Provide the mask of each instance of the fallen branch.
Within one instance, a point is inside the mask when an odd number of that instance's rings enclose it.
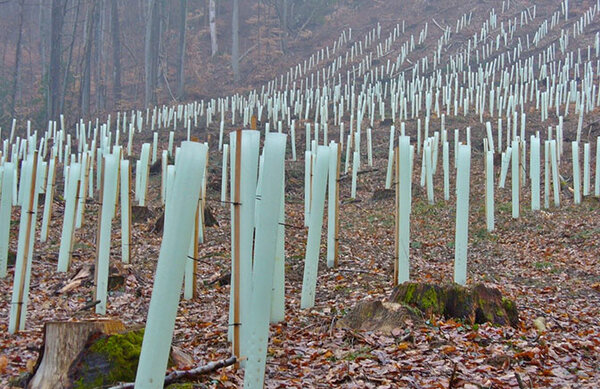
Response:
[[[444,33],[446,32],[447,28],[444,28],[439,24],[438,23],[435,19],[432,19],[435,25],[441,29]]]
[[[77,310],[77,312],[80,312],[94,307],[100,303],[102,301],[98,300],[94,300],[96,301],[88,301],[84,306]]]
[[[520,389],[526,389],[524,384],[519,374],[515,371],[514,374],[516,378],[518,385]]]
[[[448,389],[453,389],[457,371],[457,364],[455,361],[453,368],[453,369],[448,385]]]
[[[182,379],[191,380],[197,378],[202,375],[209,373],[221,368],[233,365],[237,362],[237,358],[233,356],[229,358],[215,362],[211,362],[206,365],[197,367],[190,370],[177,370],[172,372],[165,376],[164,385],[168,385]],[[117,386],[110,387],[110,389],[130,389],[135,387],[133,383],[124,383]]]

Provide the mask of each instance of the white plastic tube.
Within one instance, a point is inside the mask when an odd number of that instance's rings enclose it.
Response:
[[[540,210],[540,142],[540,138],[532,135],[530,139],[531,146],[530,151],[530,168],[531,190],[531,208],[533,211]]]
[[[411,202],[411,179],[412,171],[410,138],[407,136],[400,136],[398,150],[398,177],[397,181],[398,199],[398,224],[397,228],[398,238],[398,255],[396,268],[397,270],[397,285],[410,280],[410,259],[409,255],[410,243],[410,224]]]
[[[581,202],[581,180],[579,158],[579,147],[577,141],[572,141],[572,159],[573,171],[574,203],[579,205]]]
[[[21,216],[19,228],[19,234],[16,258],[11,307],[9,321],[9,333],[14,333],[19,330],[24,330],[25,328],[28,304],[31,269],[32,264],[37,213],[38,192],[36,183],[38,158],[36,152],[28,156],[23,162],[22,175],[21,180],[25,181],[23,196],[23,203],[21,209]]]
[[[131,251],[131,201],[130,197],[131,179],[131,175],[130,160],[122,160],[120,163],[120,173],[121,223],[121,241],[122,263],[129,263]]]
[[[313,180],[312,201],[309,224],[302,289],[301,300],[301,309],[314,307],[316,289],[317,275],[320,244],[323,221],[325,196],[329,164],[330,151],[328,146],[318,146],[317,151],[315,174]]]
[[[185,261],[196,213],[194,212],[197,206],[206,162],[207,146],[196,142],[183,142],[178,160],[172,191],[168,197],[165,211],[164,232],[147,319],[135,384],[139,388],[155,388],[162,386],[167,365],[184,272]]]
[[[329,146],[330,150],[329,159],[328,184],[328,209],[327,260],[327,266],[331,268],[335,266],[337,262],[338,246],[339,214],[338,215],[339,189],[339,183],[340,159],[341,151],[339,147],[335,142],[331,142]]]
[[[492,149],[485,152],[486,164],[485,163],[486,173],[486,200],[485,204],[486,222],[487,230],[491,232],[495,229],[494,210],[494,153]]]
[[[3,167],[4,169],[2,181],[2,190],[0,200],[0,278],[6,277],[7,273],[7,265],[9,245],[10,219],[11,221],[12,201],[13,189],[15,177],[15,168],[13,163],[5,163]]]
[[[456,221],[455,246],[454,277],[454,282],[461,285],[465,285],[467,280],[467,260],[469,212],[469,192],[470,170],[470,159],[471,151],[470,146],[461,144],[459,147],[457,179],[457,198]]]
[[[286,135],[275,133],[268,133],[265,140],[264,155],[265,160],[263,174],[269,178],[262,181],[261,192],[261,197],[257,202],[257,208],[261,215],[256,224],[256,233],[254,259],[254,268],[252,274],[251,309],[248,316],[248,357],[244,377],[244,388],[263,388],[267,351],[275,258],[278,238],[278,224],[280,216],[280,208],[283,191],[282,183],[284,176],[283,167],[285,156]]]
[[[391,125],[390,132],[390,137],[388,153],[388,160],[386,174],[385,188],[390,189],[391,187],[393,171],[394,150],[395,144],[395,127]]]
[[[520,141],[517,139],[512,141],[512,153],[511,157],[512,159],[511,164],[512,170],[511,174],[512,194],[512,218],[518,218],[520,213],[520,167],[519,158],[520,160],[519,145]]]
[[[96,259],[95,284],[95,299],[100,301],[95,308],[95,312],[102,315],[106,314],[107,293],[108,287],[109,264],[111,237],[111,226],[114,213],[118,173],[119,161],[118,156],[113,154],[105,154],[102,200],[102,205],[100,215],[98,246]]]
[[[70,264],[72,246],[73,232],[75,224],[75,216],[77,199],[77,195],[80,185],[80,174],[81,164],[77,163],[73,163],[69,169],[67,188],[67,192],[63,222],[57,267],[57,272],[64,272],[68,271]]]
[[[230,133],[231,180],[232,250],[232,275],[230,305],[230,323],[234,333],[239,330],[239,338],[234,335],[234,350],[240,351],[236,356],[240,357],[244,356],[247,342],[247,328],[243,325],[247,323],[250,306],[254,228],[254,224],[259,148],[260,132],[253,130],[244,130]]]
[[[44,243],[47,239],[48,232],[48,228],[52,215],[53,202],[55,182],[56,161],[56,157],[50,159],[49,164],[46,189],[45,194],[43,217],[40,233],[40,242]]]

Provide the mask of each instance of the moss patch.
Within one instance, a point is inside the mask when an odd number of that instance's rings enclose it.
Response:
[[[83,350],[78,361],[71,368],[71,376],[74,383],[74,388],[94,388],[119,382],[130,382],[135,380],[144,332],[144,329],[108,336],[92,337],[89,346]]]
[[[518,325],[518,313],[514,302],[504,297],[498,289],[485,287],[482,283],[469,288],[455,284],[437,285],[422,283],[407,282],[396,287],[391,297],[391,302],[409,305],[430,316],[434,315],[463,320],[470,324],[481,324],[487,322],[499,325]]]

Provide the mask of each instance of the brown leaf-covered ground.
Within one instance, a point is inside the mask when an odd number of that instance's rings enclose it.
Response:
[[[472,163],[469,241],[469,283],[482,282],[495,286],[517,303],[521,313],[521,327],[470,326],[433,317],[422,327],[409,322],[398,323],[397,337],[339,329],[334,324],[359,301],[386,298],[391,293],[394,250],[394,199],[372,200],[373,192],[384,187],[387,147],[387,128],[375,130],[375,170],[359,175],[358,201],[348,203],[351,179],[341,179],[340,267],[329,270],[324,264],[325,243],[322,248],[315,308],[300,311],[299,304],[307,230],[303,226],[303,161],[287,162],[286,224],[300,228],[286,228],[286,321],[272,326],[266,377],[267,387],[447,387],[454,376],[452,387],[517,387],[519,378],[525,387],[597,387],[600,383],[599,267],[600,205],[597,198],[586,198],[581,205],[574,205],[567,185],[561,193],[561,207],[529,212],[529,186],[522,188],[522,218],[511,218],[510,189],[496,189],[496,231],[488,233],[485,227],[483,196],[483,155],[474,148]],[[68,274],[55,272],[64,202],[57,197],[48,244],[35,246],[27,331],[11,336],[7,331],[13,268],[6,279],[0,280],[0,367],[3,371],[3,384],[32,367],[42,341],[41,328],[46,320],[70,320],[94,317],[90,310],[79,311],[92,296],[91,282],[58,296],[55,292],[83,265],[94,263],[97,204],[93,200],[87,204],[84,227],[76,232],[73,263]],[[202,364],[231,355],[227,337],[229,287],[211,282],[229,270],[229,210],[218,203],[220,182],[219,154],[212,152],[207,202],[219,221],[219,226],[207,228],[206,243],[200,246],[198,299],[181,302],[173,342]],[[436,204],[428,205],[425,193],[418,183],[420,163],[415,164],[414,196],[411,221],[411,277],[416,281],[445,282],[452,281],[455,200],[443,201],[441,164],[436,177]],[[125,286],[109,293],[108,316],[121,319],[128,325],[144,323],[152,288],[153,275],[162,237],[151,230],[159,213],[160,176],[151,176],[150,196],[155,217],[134,227],[132,264],[120,263],[120,226],[118,216],[114,221],[111,257],[112,272],[125,275]],[[201,386],[232,387],[240,385],[244,372],[228,367],[199,381]],[[564,157],[560,173],[569,178],[571,168]],[[532,322],[542,317],[547,330],[541,332]],[[481,142],[481,134],[474,132],[473,145]],[[12,233],[14,238],[19,223],[14,223]]]
[[[413,387],[417,388],[580,387],[600,387],[600,202],[591,196],[578,205],[572,203],[570,153],[568,146],[560,168],[564,179],[560,207],[530,212],[529,182],[522,189],[521,218],[511,218],[510,172],[506,189],[496,188],[496,231],[489,233],[485,228],[482,139],[485,128],[476,117],[460,118],[446,118],[446,129],[460,128],[463,141],[467,124],[472,126],[473,140],[468,265],[469,283],[483,282],[496,287],[516,301],[521,315],[521,327],[470,326],[438,317],[430,318],[424,326],[405,321],[392,336],[339,329],[335,323],[359,301],[387,298],[391,293],[394,253],[394,197],[373,201],[373,192],[384,188],[389,127],[377,124],[374,130],[374,170],[358,176],[358,201],[349,202],[351,179],[341,179],[340,267],[331,270],[324,265],[325,244],[323,239],[315,308],[300,311],[300,295],[307,230],[303,227],[303,161],[286,162],[286,223],[291,226],[286,229],[286,321],[272,326],[266,375],[266,387]],[[0,385],[32,368],[42,341],[41,329],[45,321],[93,318],[92,310],[81,310],[94,292],[90,282],[64,294],[55,294],[82,266],[94,263],[98,205],[96,200],[88,201],[84,226],[75,233],[74,257],[68,274],[56,273],[64,201],[57,195],[48,243],[35,245],[27,330],[16,335],[8,335],[7,327],[14,270],[11,266],[8,277],[0,281]],[[173,343],[192,355],[197,365],[228,357],[231,352],[227,337],[229,287],[212,282],[230,269],[229,208],[220,205],[220,158],[213,135],[211,143],[208,203],[220,224],[206,229],[206,243],[200,246],[198,298],[180,303]],[[425,192],[420,186],[420,157],[415,161],[411,234],[411,278],[417,281],[450,282],[453,276],[455,197],[443,202],[441,152],[435,183],[435,205],[428,205]],[[153,231],[154,221],[160,214],[160,176],[152,176],[149,197],[154,217],[133,227],[132,264],[125,265],[120,262],[120,217],[114,220],[111,256],[112,272],[124,275],[125,285],[109,293],[108,316],[120,319],[130,326],[144,323],[152,290],[152,282],[162,236]],[[230,367],[209,375],[197,382],[200,387],[240,387],[244,372]],[[600,135],[598,126],[587,126],[598,119],[598,111],[585,116],[586,142]],[[549,123],[539,123],[539,111],[528,114],[527,131],[539,130],[544,134]],[[578,120],[571,115],[565,121],[565,139],[573,139]],[[19,211],[14,209],[10,248],[15,249]],[[465,9],[443,9],[450,22]],[[537,13],[547,18],[555,7],[539,8]],[[415,141],[415,121],[407,121],[407,129]],[[432,118],[430,133],[440,128],[440,119]],[[474,9],[485,16],[487,4],[476,4]],[[151,134],[142,139],[136,135],[138,153],[142,141],[151,142]],[[587,34],[577,43],[588,44],[592,35]],[[298,152],[304,147],[303,139],[298,139]],[[167,133],[163,132],[160,141],[166,145]],[[330,138],[338,138],[330,125]],[[61,194],[62,181],[59,177],[57,188]],[[198,131],[203,141],[207,133]]]

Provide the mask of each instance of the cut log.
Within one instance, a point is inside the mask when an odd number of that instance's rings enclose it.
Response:
[[[44,327],[44,344],[32,377],[28,384],[28,388],[49,389],[63,387],[70,381],[68,375],[69,369],[88,341],[90,335],[97,333],[111,334],[125,330],[123,323],[117,320],[100,320],[96,321],[66,322],[47,322]]]

